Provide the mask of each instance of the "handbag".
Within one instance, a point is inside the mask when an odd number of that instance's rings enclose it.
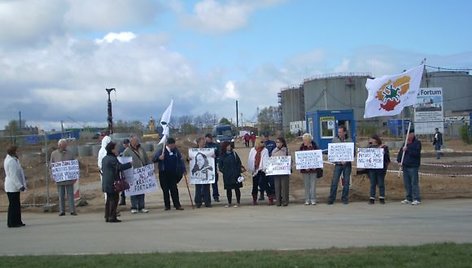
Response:
[[[129,184],[126,180],[122,178],[121,173],[122,172],[118,171],[118,179],[114,181],[113,186],[115,192],[121,192],[130,189],[130,185]]]
[[[130,185],[125,180],[120,178],[121,179],[116,180],[113,185],[114,187],[115,192],[121,192],[130,189]]]

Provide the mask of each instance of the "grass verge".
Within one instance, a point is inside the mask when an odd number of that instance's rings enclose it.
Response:
[[[269,267],[273,268],[280,267],[406,267],[472,267],[472,244],[463,244],[445,243],[443,244],[429,244],[418,246],[381,247],[353,248],[340,249],[336,248],[319,250],[273,251],[216,252],[208,253],[169,253],[135,254],[87,255],[81,256],[28,256],[0,257],[0,267],[85,267],[176,267]]]

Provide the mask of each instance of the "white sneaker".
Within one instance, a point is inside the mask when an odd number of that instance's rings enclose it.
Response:
[[[134,209],[131,209],[131,213],[134,214],[138,213],[138,210]]]
[[[305,202],[305,205],[310,205],[310,202],[306,201],[308,202]]]
[[[401,200],[401,204],[411,204],[412,202],[406,199],[402,201]]]
[[[229,208],[230,206],[230,204],[228,204],[224,206],[226,207],[224,208]]]
[[[148,213],[149,211],[149,210],[142,208],[144,209],[139,210],[140,213]]]
[[[238,205],[236,204],[232,207],[237,208],[238,208]]]
[[[417,205],[421,204],[421,202],[417,200],[415,200],[410,204],[413,205]]]
[[[312,200],[311,205],[316,205],[317,204],[314,200],[313,202]]]

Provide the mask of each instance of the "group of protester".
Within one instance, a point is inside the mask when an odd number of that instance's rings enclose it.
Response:
[[[250,151],[246,168],[230,142],[224,142],[219,145],[214,142],[211,133],[205,136],[197,138],[197,148],[213,148],[214,165],[222,173],[227,199],[226,207],[239,207],[241,202],[241,189],[244,179],[243,173],[248,171],[252,179],[252,204],[256,205],[267,195],[269,205],[285,206],[289,205],[289,175],[266,176],[267,160],[272,156],[286,156],[290,155],[285,138],[279,137],[273,142],[267,133],[256,139]],[[102,190],[105,194],[105,222],[119,222],[117,204],[126,205],[125,195],[119,201],[119,194],[113,187],[115,181],[123,170],[142,167],[152,163],[157,163],[160,184],[163,194],[165,210],[171,210],[170,198],[176,210],[184,210],[179,199],[178,184],[187,171],[183,157],[177,147],[173,138],[168,138],[166,143],[158,149],[150,160],[140,144],[138,136],[134,135],[123,141],[124,149],[119,153],[118,145],[107,136],[103,138],[97,161],[102,181]],[[4,161],[5,177],[5,188],[9,199],[8,216],[8,227],[20,227],[25,225],[21,219],[20,192],[25,191],[27,186],[25,176],[18,159],[16,146],[10,146]],[[403,175],[406,197],[401,203],[416,205],[421,204],[418,175],[421,157],[421,142],[416,138],[412,128],[408,134],[407,143],[398,151],[397,162],[403,166]],[[385,178],[390,158],[388,147],[382,141],[378,135],[373,135],[369,140],[369,148],[383,148],[384,162],[382,169],[370,169],[366,171],[371,182],[369,204],[374,204],[376,199],[376,188],[379,187],[379,202],[385,205]],[[329,206],[336,201],[337,188],[341,178],[343,187],[340,201],[347,205],[349,201],[349,189],[352,166],[351,162],[335,162],[328,201]],[[304,181],[305,191],[305,205],[317,205],[316,184],[323,175],[323,168],[300,169]],[[194,199],[197,209],[202,206],[211,207],[211,191],[214,202],[220,202],[218,188],[218,173],[215,169],[215,183],[195,185],[195,194]],[[73,187],[74,180],[56,182],[59,199],[59,216],[64,216],[66,195],[69,202],[69,213],[76,216]],[[58,141],[58,148],[51,153],[50,163],[73,160],[74,156],[67,150],[67,140],[62,139]],[[130,196],[132,214],[150,212],[145,207],[145,194]],[[306,133],[302,136],[303,142],[298,149],[302,151],[319,149],[310,134]],[[333,139],[332,143],[352,142],[344,126],[339,126],[338,136]],[[131,157],[131,163],[123,164],[118,161],[118,156]],[[443,141],[441,136],[435,135],[436,144]],[[234,190],[237,202],[233,205],[232,194]]]

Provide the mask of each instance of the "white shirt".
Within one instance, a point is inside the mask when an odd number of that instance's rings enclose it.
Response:
[[[4,187],[6,192],[20,192],[20,187],[26,187],[26,182],[23,170],[17,158],[7,155],[4,161],[4,165],[5,173],[6,174]]]
[[[266,168],[266,165],[269,157],[269,153],[267,149],[265,147],[261,152],[261,158],[259,166],[257,170],[255,168],[255,157],[257,153],[256,149],[255,148],[251,148],[248,159],[248,169],[250,173],[251,171],[252,176],[258,175],[256,174],[260,171],[261,171],[265,172]]]

